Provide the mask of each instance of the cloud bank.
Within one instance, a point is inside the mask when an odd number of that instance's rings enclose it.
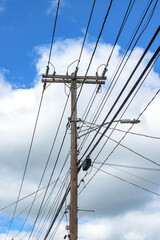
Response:
[[[94,239],[111,239],[140,240],[159,239],[159,224],[160,214],[159,197],[130,185],[108,175],[100,171],[79,196],[79,209],[93,209],[96,213],[79,212],[79,238],[83,240]],[[4,70],[0,72],[0,128],[1,138],[0,142],[1,148],[0,152],[1,158],[0,181],[1,207],[16,201],[29,147],[34,124],[42,90],[41,78],[40,74],[45,73],[48,56],[48,46],[39,46],[35,48],[37,74],[34,88],[28,89],[13,89],[5,75]],[[22,192],[22,197],[36,190],[45,165],[52,142],[62,113],[63,107],[67,98],[62,84],[53,84],[46,89],[36,133]],[[80,51],[82,39],[67,39],[58,41],[54,44],[52,62],[54,64],[57,74],[66,74],[67,68],[77,57]],[[160,78],[158,73],[153,69],[133,101],[123,118],[137,118],[150,100],[159,89]],[[137,175],[143,179],[138,178],[105,165],[102,169],[115,175],[160,194],[158,183],[159,183],[159,172],[152,171],[132,170],[127,170],[132,174]],[[141,123],[133,127],[132,131],[154,136],[160,136],[159,122],[160,116],[158,109],[160,102],[159,94],[141,117]],[[142,155],[159,163],[159,140],[152,139],[128,134],[122,143]],[[117,95],[130,74],[143,51],[141,48],[136,48],[122,73],[112,94],[100,115],[97,123],[101,123]],[[147,160],[124,148],[120,145],[109,159],[109,163],[116,163],[149,167],[156,167]],[[98,105],[103,93],[109,84],[113,75],[115,69],[121,58],[122,49],[117,45],[108,67],[106,86],[102,88],[102,93],[98,94],[93,107],[88,117],[89,122],[91,117]],[[110,44],[100,43],[88,74],[95,75],[98,67],[102,64],[106,62],[112,48]],[[52,154],[51,160],[42,184],[43,187],[48,180],[59,149],[70,112],[70,104],[68,104],[58,139]],[[94,86],[84,86],[78,105],[78,117],[82,116],[85,108],[94,90]],[[79,69],[79,75],[84,75],[90,59],[94,45],[94,43],[88,42],[84,49]],[[57,177],[56,173],[58,172],[69,148],[70,144],[70,134],[68,134],[53,180]],[[116,144],[111,141],[109,141],[96,161],[103,162]],[[152,53],[149,53],[139,68],[132,82],[134,82],[150,57]],[[80,173],[79,182],[83,177],[85,185],[93,175],[96,170],[93,168],[89,174],[84,178],[84,174]],[[62,222],[61,228],[54,239],[60,239],[66,234],[64,228],[66,222]],[[13,206],[1,212],[1,216],[11,216],[13,211]],[[34,207],[29,223],[31,223],[38,209],[38,201]],[[111,138],[119,140],[123,134],[115,131]],[[25,205],[31,203],[33,198],[25,199]],[[17,213],[24,209],[24,204],[20,204]],[[76,69],[74,64],[69,69],[70,74]],[[92,160],[97,155],[100,145],[92,156]],[[120,102],[121,102],[131,87],[130,84]],[[127,130],[129,126],[118,126],[123,130]],[[79,192],[83,189],[83,183],[79,188]],[[15,235],[16,231],[10,233],[11,237]],[[100,76],[103,67],[98,70]],[[70,166],[68,161],[65,171]],[[0,238],[4,238],[4,231]],[[52,66],[49,73],[53,72]],[[150,182],[143,180],[147,178]],[[21,217],[25,217],[24,213]],[[104,143],[105,139],[101,142]]]

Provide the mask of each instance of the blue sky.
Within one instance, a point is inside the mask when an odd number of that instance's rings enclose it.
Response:
[[[0,135],[4,137],[0,139],[0,157],[1,161],[0,174],[0,208],[16,201],[32,134],[42,89],[41,78],[41,73],[45,73],[54,23],[57,0],[0,0]],[[154,240],[159,240],[160,232],[160,210],[159,197],[113,178],[103,173],[98,174],[80,197],[79,209],[95,209],[95,214],[79,212],[79,225],[80,239],[84,240],[97,239],[104,240],[108,239],[113,240],[150,240],[154,235]],[[46,91],[31,154],[23,187],[21,197],[28,195],[36,190],[59,122],[66,99],[63,85],[53,84]],[[89,0],[61,0],[51,61],[56,67],[56,74],[66,73],[67,66],[73,61],[78,58],[93,1]],[[99,43],[91,68],[91,75],[95,74],[97,67],[101,64],[106,62],[110,53],[129,2],[129,0],[114,0]],[[159,0],[154,15],[148,27],[133,52],[108,101],[100,115],[97,124],[103,120],[110,107],[136,64],[160,23],[160,2]],[[106,89],[130,38],[148,1],[144,0],[136,0],[133,9],[112,56],[108,69]],[[160,88],[160,61],[158,61],[123,118],[137,118],[144,108]],[[97,0],[80,65],[79,74],[84,74],[90,58],[109,4],[109,0]],[[149,106],[140,119],[142,123],[134,126],[133,132],[141,133],[152,136],[160,137],[160,112],[156,110],[160,105],[160,98],[158,94],[153,103]],[[159,140],[129,135],[123,140],[123,144],[154,161],[159,162]],[[104,166],[105,171],[109,168],[110,172],[128,180],[143,187],[159,193],[159,172],[141,171],[132,170],[132,173],[150,181],[146,182],[143,180],[111,168]],[[111,156],[110,162],[115,163],[145,167],[155,167],[150,163],[120,146]],[[43,181],[42,186],[46,185],[60,146],[70,112],[70,106],[68,103],[53,153],[49,167]],[[93,86],[86,86],[82,93],[78,110],[78,118],[83,115],[84,107],[91,97]],[[136,73],[133,81],[139,76],[159,44],[160,38],[160,33],[150,49],[152,54],[148,53]],[[8,238],[15,236],[27,214],[27,210],[13,222],[12,231]],[[24,230],[23,237],[34,221],[39,205],[38,200],[33,208]],[[0,227],[12,217],[14,206],[1,212],[0,219]],[[61,160],[57,168],[58,172],[70,146],[70,131],[60,156]],[[88,116],[88,122],[102,99],[105,90],[104,86],[101,94],[97,94],[97,97]],[[116,144],[111,141],[103,150],[98,160],[103,161]],[[31,197],[18,204],[16,215],[23,211],[26,206],[33,202]],[[64,220],[56,239],[63,239],[65,232],[65,220]],[[86,183],[94,173],[95,169],[91,169],[85,180]],[[112,137],[118,141],[122,135],[117,131]],[[0,238],[5,239],[5,229],[0,234]],[[127,131],[128,127],[123,125],[118,128]],[[91,157],[97,156],[98,147]],[[128,93],[131,86],[130,84],[124,95]],[[35,83],[35,78],[40,81]],[[80,190],[84,185],[80,184]],[[82,172],[80,176],[84,177]]]
[[[0,14],[0,34],[1,38],[0,51],[0,68],[8,70],[7,77],[10,83],[11,83],[15,86],[22,87],[29,87],[33,86],[33,80],[36,74],[35,63],[36,58],[35,57],[36,53],[34,49],[35,46],[43,44],[50,44],[51,40],[55,14],[56,4],[52,8],[52,2],[49,0],[34,1],[16,0],[1,0],[0,5],[1,9]],[[88,18],[92,5],[92,1],[84,1],[86,0],[78,1],[65,0],[61,1],[59,18],[57,24],[55,39],[78,38],[84,36],[84,30],[87,26]],[[129,1],[125,0],[121,1],[113,1],[113,5],[108,19],[102,35],[101,41],[113,44]],[[89,38],[91,42],[96,40],[104,18],[109,1],[100,0],[96,2],[95,9],[89,31]],[[136,1],[132,13],[121,37],[118,43],[122,48],[125,48],[132,30],[130,31],[137,21],[142,13],[147,1],[143,0],[139,1]],[[159,2],[157,8],[150,25],[144,36],[140,41],[138,45],[142,47],[145,47],[148,41],[155,31],[159,23],[159,14],[160,4]],[[153,46],[152,50],[155,50]]]

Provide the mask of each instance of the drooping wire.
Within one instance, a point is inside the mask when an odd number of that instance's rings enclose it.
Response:
[[[66,158],[64,163],[59,173],[57,180],[55,182],[54,186],[53,186],[48,198],[45,203],[43,207],[44,209],[44,206],[46,210],[48,205],[49,205],[49,201],[50,201],[53,194],[56,186],[57,184],[57,182],[59,178],[60,177],[63,170],[65,166],[70,155],[70,149],[69,151]],[[51,206],[50,212],[52,212],[52,210],[53,206],[52,208]],[[52,206],[54,205],[54,201],[52,204]],[[48,218],[47,216],[46,220]],[[69,175],[69,170],[68,173]]]
[[[99,168],[97,170],[92,176],[86,184],[85,187],[88,185],[98,172],[109,158],[113,153],[117,147],[118,147],[121,142],[125,137],[129,131],[130,131],[133,126],[133,123],[132,125],[121,139],[113,149],[108,156],[103,162]],[[140,114],[138,118],[137,118],[138,120],[147,109],[154,100],[158,94],[159,94],[160,90],[158,90],[152,99],[151,99],[147,105]],[[160,164],[159,164],[155,162],[151,162],[154,164],[158,166],[160,166]],[[80,193],[84,190],[82,189]],[[94,161],[95,163],[95,160]]]
[[[131,0],[129,4],[124,17],[120,28],[116,39],[113,47],[107,62],[105,65],[102,75],[103,78],[106,72],[107,68],[107,67],[109,63],[110,59],[112,55],[117,42],[121,34],[126,23],[132,9],[135,1],[132,3],[132,0]],[[82,148],[82,147],[86,141],[88,137],[89,136],[85,136],[85,137],[82,142],[80,146],[79,147],[80,151]]]
[[[105,163],[107,162],[104,163],[99,161],[97,162],[93,162],[96,164],[102,164],[113,167],[123,168],[127,168],[139,170],[155,171],[160,171],[160,168],[156,168],[144,167],[135,166],[118,164],[112,163],[114,164],[110,163]]]
[[[151,66],[148,72],[138,88],[134,95],[130,101],[128,105],[124,111],[120,118],[121,119],[127,110],[133,100],[137,94],[141,87],[144,82],[148,76],[151,70],[158,59],[160,55],[159,54]],[[105,140],[105,142],[100,150],[97,155],[94,161],[95,161],[101,152],[108,141],[108,140],[111,136],[114,130],[115,130],[118,123],[117,121],[117,123],[110,134],[107,140],[106,142]],[[127,132],[126,131],[124,137],[122,137],[122,139],[118,142],[116,146],[113,150],[109,155],[108,157],[112,156],[111,155],[114,151],[119,145],[126,135],[131,129],[133,127],[133,123]],[[157,163],[154,161],[150,159],[143,156],[144,155],[139,154],[136,152],[126,147],[129,150],[133,152],[141,157],[142,157],[148,161],[149,161],[159,166],[158,163]],[[141,113],[140,116],[138,118],[142,115]],[[143,110],[142,114],[144,112]],[[106,161],[108,159],[107,157]]]
[[[94,55],[97,47],[98,45],[99,40],[103,30],[104,26],[110,10],[112,4],[112,0],[110,2],[110,6],[109,7],[103,23],[102,26],[100,33],[98,37],[98,39],[95,46],[92,56],[90,60],[90,62],[86,72],[85,77],[86,78],[87,75],[92,61]],[[82,86],[84,85],[82,84],[79,94],[77,98],[76,103],[77,105],[77,101],[79,97],[82,90]],[[85,82],[85,80],[84,78],[83,84]],[[73,114],[74,110],[74,108],[72,112]],[[49,231],[49,233],[51,229],[50,227]],[[71,115],[72,117],[72,114]]]
[[[94,56],[99,42],[101,36],[105,25],[107,19],[112,5],[113,0],[111,0],[109,6],[105,17],[100,31],[99,35],[94,48],[89,64],[85,74],[84,80],[83,81],[78,95],[76,101],[75,106],[74,106],[72,111],[71,116],[72,117],[74,111],[77,104],[79,98],[82,91],[83,85],[84,84],[89,70]],[[92,105],[94,101],[97,94],[96,89],[95,90],[93,94],[93,96],[96,91],[96,93],[92,101]],[[86,114],[86,118],[92,106],[91,104],[90,106],[90,108],[88,104],[87,108],[89,108],[89,109],[87,115]]]
[[[94,123],[86,122],[88,121],[84,121],[82,122],[86,125],[84,127],[87,129],[79,130],[78,131],[78,138],[84,137],[83,136],[88,134],[98,129],[99,127],[99,125]],[[148,138],[154,139],[156,140],[160,140],[160,137],[148,135],[149,134],[138,133],[134,132],[130,132],[128,133],[136,136],[138,136]],[[114,127],[114,128],[111,127],[108,129],[120,132],[125,133],[126,131]],[[85,132],[86,133],[82,134],[81,133]],[[102,127],[105,127],[106,123],[105,125]],[[80,133],[82,135],[79,135]]]
[[[56,27],[58,15],[60,3],[60,0],[58,0],[56,13],[54,25],[52,37],[50,49],[49,54],[48,62],[47,71],[49,71],[49,66],[51,58],[52,51],[53,45],[55,34]]]
[[[44,86],[42,92],[39,105],[37,114],[35,123],[32,135],[30,144],[28,153],[25,165],[23,174],[21,183],[20,188],[18,194],[18,195],[15,206],[11,221],[6,235],[5,240],[6,240],[11,229],[15,216],[19,201],[22,190],[22,189],[24,182],[26,174],[29,161],[30,157],[33,144],[34,140],[37,127],[40,114],[40,112],[42,105],[44,94],[45,89]]]
[[[94,136],[90,143],[86,149],[80,160],[81,160],[88,151],[97,136],[99,131],[100,131],[108,117],[114,108],[124,91],[138,67],[151,46],[158,34],[160,30],[160,25],[145,50],[135,67],[127,81],[120,92],[114,103],[108,113],[104,119],[97,132]],[[110,122],[106,128],[103,133],[93,146],[89,152],[88,155],[89,155],[92,153],[99,143],[104,135],[111,125],[122,109],[134,91],[140,82],[143,77],[145,73],[148,69],[152,63],[159,53],[160,49],[160,46],[159,46],[156,51],[153,55],[146,67],[132,88],[115,114]]]
[[[31,202],[28,206],[23,209],[20,213],[15,216],[13,220],[17,219],[17,218],[23,214],[32,204]],[[45,190],[46,186],[38,190],[41,191],[43,191],[36,197],[36,201],[37,200],[41,197]],[[21,201],[35,194],[37,192],[34,192],[21,199],[18,201]],[[5,225],[0,228],[0,231],[2,231],[5,227],[9,225],[11,221],[9,221],[9,222],[5,224]],[[5,209],[17,203],[15,202],[7,206],[2,209],[1,210]],[[66,174],[60,177],[59,177],[58,181],[59,180],[62,178],[65,178],[63,177],[68,175],[68,171]],[[20,233],[19,231],[15,237],[14,235],[14,240]],[[53,182],[52,182],[50,186],[56,182],[57,180]],[[26,237],[26,233],[25,235],[22,239]],[[27,236],[29,233],[28,231]]]
[[[87,28],[86,34],[84,40],[81,51],[79,61],[81,57],[84,44],[87,33],[90,22],[90,20],[89,21]],[[95,2],[96,1],[94,1],[91,13],[90,18],[91,20],[91,17],[92,15]],[[79,62],[78,63],[79,65]]]
[[[136,135],[137,136],[149,138],[153,139],[160,140],[160,137],[154,136],[149,135],[140,133],[130,132],[129,133],[129,134]],[[118,129],[116,127],[115,131],[124,132],[126,132],[124,130]],[[109,128],[112,129],[114,128]]]
[[[117,178],[117,179],[127,183],[138,188],[153,194],[160,197],[160,194],[146,188],[142,187],[137,184],[131,182],[122,178],[115,175],[111,173],[110,173],[107,171],[100,169],[100,171],[105,173],[115,178]],[[97,167],[93,167],[96,168],[97,170]]]
[[[92,8],[92,12],[91,13],[89,22],[86,33],[82,47],[79,60],[80,61],[80,60],[82,53],[83,48],[86,37],[88,29],[90,22],[93,11],[95,3],[95,0]],[[50,54],[51,56],[51,52],[50,50]],[[78,63],[79,63],[79,62],[78,62]]]
[[[143,29],[135,43],[124,65],[123,66],[123,67],[120,72],[118,77],[117,78],[117,79],[112,88],[109,95],[108,96],[108,97],[105,101],[105,97],[107,96],[108,91],[107,91],[103,100],[104,101],[102,101],[100,106],[102,106],[101,108],[99,107],[95,117],[93,118],[96,120],[92,120],[95,122],[97,119],[99,115],[98,116],[98,112],[99,110],[99,114],[102,110],[102,109],[104,106],[112,91],[115,86],[116,83],[119,77],[127,62],[135,46],[142,35],[146,29],[152,17],[156,7],[157,3],[157,0],[148,19]],[[128,51],[134,38],[133,38],[125,54],[122,59],[116,72],[110,85],[108,89],[109,90],[114,80],[116,75],[117,75],[119,69]],[[135,32],[134,37],[135,37],[137,32],[140,27],[140,26],[142,23],[147,12],[148,11],[152,1],[151,1],[143,17],[138,26],[136,31]],[[82,144],[81,144],[80,148],[81,150],[87,138],[87,135],[83,140]],[[103,106],[102,104],[103,102]]]
[[[33,225],[32,230],[30,234],[29,239],[31,238],[31,234],[32,235],[38,219],[41,212],[44,201],[46,197],[46,195],[48,191],[49,186],[51,182],[53,175],[59,159],[61,151],[62,151],[62,149],[67,133],[68,130],[67,127],[63,138],[60,147],[55,163],[50,176],[46,190],[41,203],[36,217]],[[52,151],[52,147],[48,158],[49,159],[50,159]]]
[[[79,67],[80,62],[82,55],[82,51],[83,53],[84,46],[88,32],[92,17],[95,5],[96,1],[97,0],[94,0],[93,3],[90,15],[86,30],[84,38],[82,45],[82,46],[79,57],[77,65],[77,70]]]
[[[138,176],[132,173],[125,170],[119,169],[118,167],[112,166],[111,165],[112,168],[127,174],[136,178],[140,179],[144,181],[152,184],[160,187],[160,184],[157,183],[149,180],[145,178]],[[149,168],[148,169],[149,171]]]
[[[81,59],[84,47],[86,40],[86,39],[88,32],[92,17],[96,1],[97,0],[94,0],[92,6],[92,7],[89,18],[85,34],[82,45],[79,56],[78,60],[74,61],[73,63],[77,61],[77,64],[75,72],[75,76],[76,76],[79,68],[79,66]],[[81,87],[82,84],[79,84],[79,86],[77,86],[77,88]],[[68,75],[68,71],[67,69],[67,73]]]
[[[88,103],[86,108],[83,114],[81,124],[79,127],[78,132],[81,132],[82,127],[83,129],[84,123],[89,113],[96,98],[97,94],[97,89],[95,88],[89,101],[89,103]]]
[[[63,213],[58,223],[57,224],[57,225],[54,230],[49,239],[49,240],[54,239],[55,236],[58,230],[58,228],[59,228],[62,221],[64,217],[65,213]]]
[[[63,198],[57,210],[56,214],[49,227],[45,235],[44,240],[46,240],[48,236],[49,235],[52,228],[61,210],[65,202],[67,197],[70,190],[70,183],[67,188]]]
[[[22,201],[30,197],[35,194],[36,194],[37,190],[33,192],[28,195],[24,196],[26,197],[20,198],[18,202],[21,202]],[[17,202],[16,200],[15,202],[11,203],[8,205],[1,208],[0,211],[4,210],[16,204]],[[38,192],[42,191],[43,190],[47,187],[47,185],[43,187],[38,190]],[[57,180],[52,182],[51,182],[50,186],[54,184]],[[65,175],[61,176],[58,180],[59,180],[64,177],[64,176]]]
[[[89,64],[86,71],[83,82],[82,83],[81,87],[78,94],[75,104],[75,107],[74,105],[71,115],[71,119],[74,112],[79,98],[82,91],[83,86],[86,80],[87,75],[89,70],[94,56],[98,45],[99,43],[100,38],[102,34],[104,27],[110,11],[112,4],[113,0],[110,0],[110,3],[106,14],[104,20],[99,34],[95,45],[94,49],[92,53],[92,55],[90,59]]]
[[[131,100],[124,112],[121,117],[123,117],[123,115],[127,109],[130,104],[133,100],[137,93],[141,87],[144,81],[150,72],[158,58],[159,58],[160,55],[157,56],[157,57],[150,68],[150,69],[145,77],[145,78],[134,95]],[[119,145],[126,135],[131,129],[133,125],[132,125],[129,130],[128,130],[124,136],[118,143],[116,146],[108,156],[100,167],[101,168],[113,153],[115,150]],[[160,92],[158,91],[152,99],[147,105],[146,107],[139,116],[138,118],[140,117],[152,102],[158,94]],[[94,163],[97,158],[99,155],[99,154],[105,145],[107,143],[105,142],[103,146],[97,155],[93,163]],[[92,177],[87,183],[86,185],[90,184],[89,183],[97,173],[99,171],[96,171],[94,175]],[[151,162],[159,166],[158,163],[154,162]]]
[[[107,62],[107,64],[105,64],[105,67],[102,74],[102,77],[104,77],[107,69],[106,68],[108,65],[111,57],[113,53],[114,49],[121,34],[126,23],[132,9],[135,2],[136,1],[131,0],[130,1],[130,2],[127,9],[124,17],[120,28],[116,39],[113,47]],[[86,119],[91,108],[95,99],[96,95],[95,96],[91,104],[90,105],[89,111],[88,109],[86,116],[85,117],[85,118],[82,117],[83,120],[87,120]],[[131,2],[133,1],[133,3]]]
[[[35,201],[40,188],[45,174],[50,160],[53,149],[55,145],[56,140],[59,132],[60,126],[61,126],[65,111],[68,103],[69,97],[69,96],[68,94],[65,104],[61,117],[56,133],[53,141],[49,155],[43,171],[38,187],[33,200],[27,215],[22,225],[20,230],[19,231],[20,233],[23,228],[25,224],[26,223],[29,216],[33,207]],[[51,182],[52,181],[50,181],[47,186],[46,189],[47,192],[47,188],[48,189]]]
[[[55,215],[60,201],[62,196],[62,194],[65,189],[68,185],[69,179],[69,175],[70,171],[68,171],[68,175],[67,173],[66,177],[62,183],[60,188],[59,188],[58,192],[55,197],[53,203],[52,203],[50,208],[44,221],[43,222],[37,235],[36,238],[35,237],[36,234],[33,235],[34,239],[40,239],[40,237],[42,233],[42,231],[46,229],[46,227],[45,227],[48,222],[51,221],[51,215],[53,216]],[[54,215],[53,213],[54,210]]]
[[[106,72],[106,68],[109,64],[111,58],[114,50],[118,41],[119,38],[122,32],[125,25],[130,14],[135,2],[135,0],[133,1],[134,0],[130,0],[129,4],[124,17],[121,25],[117,36],[113,46],[110,54],[106,64],[103,71],[102,76],[104,76]]]
[[[17,219],[17,218],[23,214],[30,206],[31,204],[28,205],[28,206],[24,208],[21,212],[16,215],[13,220]],[[8,222],[0,228],[0,232],[1,231],[11,223],[11,221]],[[43,194],[44,190],[43,189],[43,193],[42,191],[37,197],[36,199],[37,201],[39,197]],[[16,237],[15,235],[14,239]]]
[[[53,192],[55,188],[58,181],[61,181],[59,180],[63,177],[61,177],[62,169],[59,174],[59,176],[58,176],[56,181],[54,181],[54,186],[53,186],[51,191],[49,195],[47,200],[43,206],[41,210],[42,211],[44,210],[45,211],[49,202],[50,201],[53,194]],[[27,215],[25,223],[24,223],[22,228],[21,226],[21,231],[20,229],[18,234],[17,232],[17,234],[14,238],[18,236],[23,228],[25,224],[29,215]],[[67,174],[66,172],[65,177],[63,181],[64,183],[66,180],[66,178],[68,178],[69,171],[67,171]],[[56,200],[54,201],[53,201],[52,205],[54,205]],[[55,196],[55,200],[56,199],[58,194]],[[64,167],[66,162],[65,162],[63,166]],[[44,193],[45,191],[45,190],[43,191]],[[46,187],[44,188],[46,189]],[[32,204],[31,206],[33,206]],[[29,212],[30,214],[30,211]],[[43,219],[43,216],[42,217]],[[42,228],[41,229],[42,231]],[[34,239],[34,236],[33,237]]]
[[[147,157],[145,157],[145,156],[141,154],[136,151],[135,151],[132,149],[120,143],[120,142],[113,139],[112,138],[105,135],[104,136],[108,139],[116,143],[120,146],[130,151],[136,155],[154,164],[160,166],[160,164],[159,164],[151,159]],[[96,160],[98,156],[102,150],[102,148],[97,155],[96,158]],[[100,131],[99,134],[101,134]],[[128,130],[127,133],[129,132]],[[106,141],[105,144],[106,146]],[[103,147],[104,149],[104,144]]]
[[[94,125],[94,123],[98,118],[102,110],[115,86],[118,80],[118,79],[131,55],[137,43],[144,32],[149,24],[149,23],[151,20],[154,12],[157,5],[158,0],[156,2],[142,30],[137,39],[128,56],[119,74],[118,73],[119,70],[124,60],[135,37],[150,7],[153,0],[152,0],[147,4],[146,9],[144,12],[144,13],[141,18],[142,18],[139,22],[139,23],[136,28],[133,34],[133,36],[129,43],[126,51],[124,55],[120,61],[120,62],[118,65],[117,69],[113,75],[112,80],[104,97],[103,96],[103,100],[100,101],[100,106],[95,109],[98,109],[92,121]],[[88,137],[89,136],[85,136],[85,137],[82,142],[79,148],[80,151],[83,147]],[[115,79],[115,78],[117,74],[118,74],[118,76],[116,80]],[[115,82],[113,86],[111,85],[113,84],[114,80]],[[105,71],[105,67],[104,69],[103,73]],[[107,96],[108,92],[109,94],[107,98]],[[112,88],[110,87],[112,86]],[[110,89],[110,93],[109,91]]]
[[[46,83],[44,83],[44,85],[41,98],[39,107],[37,116],[36,121],[33,132],[31,142],[29,149],[29,150],[26,162],[24,171],[21,184],[17,199],[15,207],[12,218],[8,231],[5,238],[6,240],[11,229],[13,223],[13,219],[14,219],[18,204],[22,189],[24,181],[24,180],[26,173],[29,160],[31,152],[32,147],[35,134],[38,121],[39,116],[42,103],[44,92],[46,85]],[[54,37],[56,26],[57,19],[59,7],[60,0],[58,2],[56,15],[54,27],[52,39],[50,51],[49,56],[48,64],[46,72],[49,71],[49,64],[51,56],[52,49]]]

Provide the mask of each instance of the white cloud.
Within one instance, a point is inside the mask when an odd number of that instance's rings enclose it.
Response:
[[[103,173],[99,173],[88,186],[85,191],[81,194],[79,202],[79,208],[90,209],[97,210],[92,216],[87,213],[79,213],[80,223],[79,229],[80,239],[84,240],[93,239],[113,239],[128,240],[137,239],[147,240],[151,239],[158,240],[159,234],[159,213],[155,210],[159,211],[159,207],[157,197],[153,198],[152,194],[136,188],[111,177]],[[42,85],[39,79],[34,88],[28,89],[14,89],[8,84],[3,70],[0,74],[0,133],[2,137],[0,141],[1,148],[0,152],[1,158],[0,181],[1,207],[16,200],[28,151],[36,115],[40,99],[42,89]],[[22,193],[23,196],[30,193],[36,189],[50,149],[52,141],[56,131],[66,98],[63,85],[53,84],[46,89],[37,129]],[[57,74],[65,74],[70,63],[77,59],[80,51],[82,40],[67,39],[67,40],[58,41],[54,44],[52,62],[54,64]],[[159,88],[159,75],[152,70],[150,75],[141,89],[123,118],[136,118],[141,112]],[[143,115],[141,119],[141,123],[133,128],[134,132],[160,136],[159,124],[160,116],[158,108],[160,101],[160,96],[157,97]],[[128,135],[122,143],[128,146],[138,152],[158,162],[159,160],[159,141]],[[113,103],[116,97],[133,68],[143,50],[139,48],[136,48],[124,72],[120,78],[112,94],[100,115],[99,122],[101,122]],[[119,147],[110,158],[110,162],[124,163],[130,165],[148,166],[153,167],[151,163],[120,147]],[[97,69],[101,64],[106,62],[111,50],[112,46],[101,42],[98,48],[89,72],[90,75],[95,75]],[[37,57],[36,66],[38,75],[45,73],[48,56],[48,46],[41,46],[36,48]],[[43,186],[48,179],[52,167],[55,161],[59,147],[63,137],[63,133],[70,113],[70,105],[69,103],[64,119],[58,140],[53,153],[47,174],[43,182]],[[107,167],[103,169],[156,192],[159,192],[158,186],[153,185],[113,169]],[[82,116],[84,109],[94,89],[94,86],[84,86],[78,106],[78,117]],[[95,44],[88,42],[84,50],[78,74],[84,75]],[[117,45],[108,68],[106,87],[120,59],[120,47]],[[131,172],[140,176],[159,183],[159,175],[154,172],[148,172],[133,170]],[[98,160],[103,161],[112,150],[114,145],[110,142],[103,151]],[[61,155],[58,168],[60,168],[70,144],[70,135],[68,134],[67,141]],[[89,121],[99,102],[103,93],[98,94],[93,109],[87,118]],[[60,228],[57,239],[63,238],[65,234],[64,228]],[[122,134],[116,132],[112,137],[119,140]],[[13,208],[5,211],[2,215],[12,214]],[[89,175],[85,179],[85,183],[91,177],[95,170],[93,169]],[[69,68],[69,73],[72,73],[75,69],[76,64]],[[137,77],[145,65],[145,61],[138,70]],[[33,217],[38,207],[37,204],[31,216]],[[122,129],[127,130],[128,126],[118,126]],[[124,95],[125,96],[132,85],[130,84],[127,89]],[[33,198],[25,201],[27,205]],[[154,213],[150,213],[150,209],[154,209]],[[92,158],[93,158],[98,150],[93,153]],[[85,175],[82,172],[79,179]],[[22,206],[20,206],[18,211],[22,210]],[[52,73],[52,67],[50,67],[50,73]],[[99,70],[99,76],[103,68]],[[132,84],[136,79],[136,77],[132,80]],[[145,60],[149,59],[150,53]],[[83,189],[81,184],[79,190]],[[55,175],[53,181],[58,176]],[[87,222],[82,221],[87,218]]]
[[[58,1],[59,0],[50,0],[50,5],[47,10],[47,11],[48,16],[50,14],[55,15],[57,7]],[[67,1],[66,0],[62,0],[61,2],[60,0],[60,8],[65,6],[68,5]]]
[[[0,13],[4,12],[4,7],[0,6]]]
[[[154,238],[155,240],[159,240],[159,224],[160,222],[159,217],[160,217],[159,213],[152,213],[148,214],[140,211],[138,212],[132,212],[128,214],[119,217],[111,218],[103,218],[94,220],[90,220],[85,222],[79,223],[78,228],[78,233],[79,239],[85,240],[89,240],[91,239],[95,240],[97,239],[104,240],[108,239],[113,240],[117,239],[117,238],[121,240],[149,240]],[[59,230],[55,236],[55,240],[62,239],[68,233],[65,231],[65,227],[66,223],[64,222],[63,221],[59,229]]]
[[[3,13],[5,11],[5,7],[7,0],[1,0],[0,3],[0,13]]]
[[[157,240],[159,239],[159,217],[160,217],[159,213],[150,213],[150,214],[139,211],[137,212],[133,212],[118,217],[112,218],[103,218],[99,220],[92,220],[79,226],[79,235],[80,239],[86,240],[93,239],[108,239],[113,240],[119,238],[117,239],[124,240],[122,239],[129,240],[146,240],[153,239],[153,238]]]

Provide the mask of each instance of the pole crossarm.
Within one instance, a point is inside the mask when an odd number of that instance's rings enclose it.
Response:
[[[77,84],[78,83],[93,84],[103,84],[104,86],[106,78],[107,77],[90,76],[83,76],[67,75],[47,75],[43,74],[42,77],[42,82],[45,83],[43,82],[52,83],[71,83],[72,81],[72,80],[76,79]]]

